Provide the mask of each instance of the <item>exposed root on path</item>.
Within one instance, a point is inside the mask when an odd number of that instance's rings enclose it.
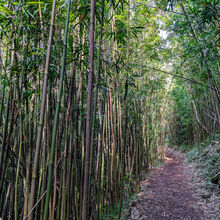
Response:
[[[196,192],[195,188],[191,182],[190,175],[190,170],[189,166],[185,162],[185,155],[167,148],[165,160],[165,164],[159,167],[152,170],[150,176],[146,180],[142,182],[142,191],[138,194],[138,198],[134,201],[131,202],[131,206],[128,211],[126,219],[131,220],[175,220],[179,219],[186,220],[198,220],[209,219],[205,217],[201,207],[199,205],[198,201],[195,196]]]

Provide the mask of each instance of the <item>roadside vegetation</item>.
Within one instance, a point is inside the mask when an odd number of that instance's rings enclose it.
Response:
[[[220,140],[219,135],[215,135],[217,136],[212,140],[208,139],[206,142],[202,143],[195,147],[191,149],[188,153],[188,161],[192,168],[192,181],[195,185],[197,189],[198,196],[201,202],[200,202],[207,216],[211,219],[216,219],[216,220],[220,218],[220,160]]]

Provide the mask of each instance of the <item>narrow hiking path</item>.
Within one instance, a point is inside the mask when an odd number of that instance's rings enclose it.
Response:
[[[134,201],[131,202],[131,206],[128,212],[127,219],[132,220],[138,219],[139,220],[175,220],[179,219],[186,220],[194,220],[205,219],[201,206],[200,208],[195,194],[196,190],[191,182],[190,177],[190,167],[186,164],[184,155],[178,152],[168,149],[166,151],[165,164],[152,170],[150,175],[142,184],[142,191],[138,194],[138,198]]]

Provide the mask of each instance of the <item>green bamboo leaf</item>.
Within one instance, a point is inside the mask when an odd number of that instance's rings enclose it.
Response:
[[[31,2],[27,2],[27,4],[45,4],[45,2],[42,2],[35,1]]]
[[[11,15],[16,14],[14,12],[7,8],[0,5],[0,13],[2,13],[6,15]]]

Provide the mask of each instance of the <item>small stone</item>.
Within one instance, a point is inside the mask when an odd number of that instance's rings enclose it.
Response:
[[[131,210],[131,214],[130,219],[133,220],[139,220],[140,219],[140,215],[136,208],[132,208]]]
[[[211,194],[209,193],[205,193],[200,195],[202,197],[200,198],[207,199],[211,197]]]
[[[130,206],[134,207],[134,206],[138,203],[134,200],[130,202]]]

